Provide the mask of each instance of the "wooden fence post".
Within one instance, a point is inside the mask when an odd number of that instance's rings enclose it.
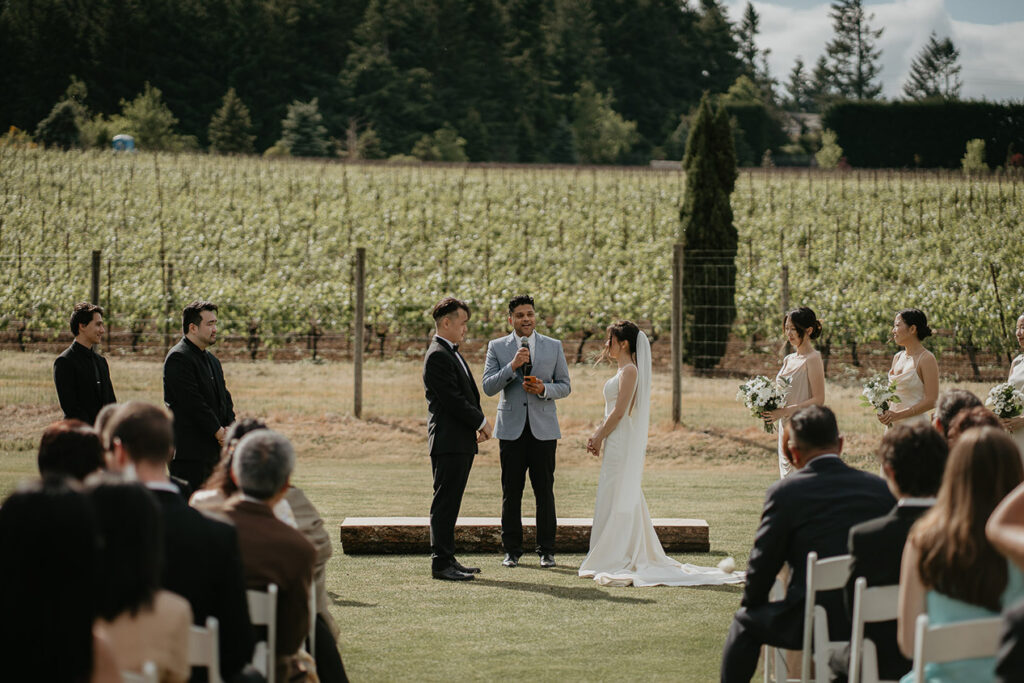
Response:
[[[357,247],[356,252],[355,277],[354,285],[356,292],[354,318],[354,330],[353,401],[354,416],[358,419],[362,419],[363,387],[362,377],[363,373],[365,298],[365,247]]]
[[[681,423],[681,377],[682,365],[681,361],[682,351],[682,277],[684,250],[683,244],[676,243],[673,250],[672,307],[671,334],[672,372],[672,421],[675,426]]]
[[[99,305],[100,295],[100,272],[101,250],[93,250],[91,261],[91,295],[90,302],[95,305]]]

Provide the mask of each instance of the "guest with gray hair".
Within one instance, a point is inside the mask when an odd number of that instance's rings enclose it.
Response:
[[[299,656],[299,650],[309,630],[309,593],[316,555],[314,547],[300,532],[275,517],[272,507],[286,494],[295,461],[294,449],[286,437],[271,430],[257,430],[243,437],[234,451],[231,475],[242,493],[225,504],[225,512],[236,526],[247,588],[264,591],[271,582],[278,586],[277,621],[277,680],[306,680],[303,673],[311,663],[310,658]]]
[[[949,429],[954,420],[961,411],[983,405],[981,400],[974,394],[969,391],[961,389],[952,389],[943,392],[938,398],[933,417],[933,426],[944,438],[948,438]]]

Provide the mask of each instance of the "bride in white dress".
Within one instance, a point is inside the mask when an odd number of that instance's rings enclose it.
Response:
[[[718,569],[679,563],[666,555],[656,534],[641,487],[649,424],[651,387],[651,354],[648,338],[632,322],[622,321],[610,327],[604,356],[618,362],[618,371],[604,386],[605,418],[586,445],[589,452],[596,456],[604,449],[588,555],[580,566],[579,575],[608,586],[713,585],[742,583],[744,572],[724,572]]]
[[[893,358],[888,375],[890,381],[896,384],[896,394],[901,400],[890,409],[878,415],[878,420],[887,427],[896,424],[930,423],[929,413],[935,406],[939,391],[939,378],[937,362],[933,354],[923,346],[922,341],[932,334],[924,313],[917,309],[904,309],[896,315],[891,335],[896,344],[905,348]]]
[[[1004,426],[1016,443],[1024,457],[1024,416],[1008,418],[1002,420]],[[1019,390],[1024,391],[1024,352],[1013,360],[1008,378],[1008,382],[1012,384]],[[1015,332],[1019,347],[1024,351],[1024,314],[1017,319]]]

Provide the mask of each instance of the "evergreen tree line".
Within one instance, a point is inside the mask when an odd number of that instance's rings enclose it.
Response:
[[[211,148],[215,151],[371,158],[411,155],[424,160],[535,162],[641,163],[651,158],[681,158],[701,92],[717,93],[732,117],[736,153],[741,164],[759,163],[765,150],[782,148],[781,110],[820,112],[839,101],[880,98],[878,36],[860,0],[835,0],[830,10],[835,34],[810,74],[799,58],[784,86],[768,72],[768,50],[757,47],[760,17],[749,2],[738,24],[730,23],[719,0],[253,0],[92,0],[7,0],[0,9],[0,92],[0,122],[34,132],[46,144],[102,145],[113,133],[130,132],[145,149]],[[957,99],[960,87],[958,53],[950,40],[933,35],[914,63],[904,92],[909,99]]]

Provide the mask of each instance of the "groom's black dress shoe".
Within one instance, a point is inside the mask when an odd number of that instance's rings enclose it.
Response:
[[[540,553],[540,566],[543,568],[548,568],[555,567],[556,563],[554,557],[552,553]]]
[[[520,555],[508,553],[507,552],[504,559],[501,564],[506,567],[513,568],[517,567],[519,561]]]
[[[432,570],[433,579],[455,581],[466,581],[474,579],[474,575],[470,573],[465,573],[460,571],[454,566],[450,566],[442,570]]]
[[[474,567],[467,567],[463,565],[457,561],[453,561],[452,566],[459,571],[466,574],[476,574],[481,572],[480,568]]]

